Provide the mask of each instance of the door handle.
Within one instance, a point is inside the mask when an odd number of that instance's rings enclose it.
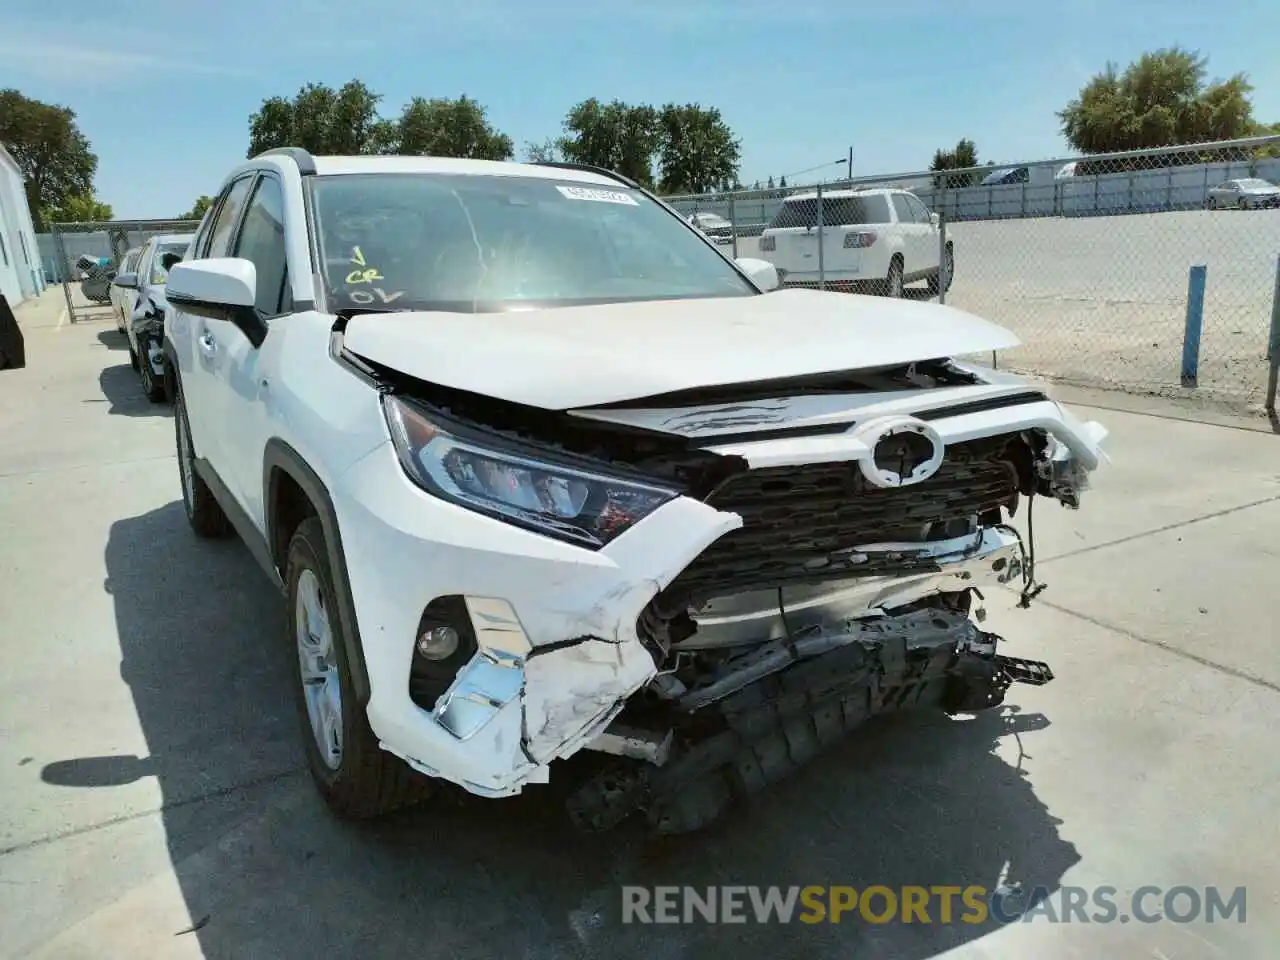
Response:
[[[206,332],[198,337],[197,342],[201,352],[207,356],[212,357],[216,352],[216,343],[210,334]]]

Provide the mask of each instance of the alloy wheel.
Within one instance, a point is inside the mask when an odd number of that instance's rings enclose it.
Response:
[[[332,771],[341,766],[343,750],[342,735],[342,698],[332,629],[319,579],[311,569],[304,569],[297,580],[294,616],[295,636],[304,698],[313,736],[322,759]]]

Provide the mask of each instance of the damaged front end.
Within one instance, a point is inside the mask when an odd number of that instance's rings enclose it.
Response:
[[[875,714],[918,706],[965,713],[998,705],[1012,682],[1043,684],[1053,677],[1046,664],[1004,656],[978,605],[985,587],[1014,587],[1026,605],[1037,593],[1031,523],[1024,534],[1010,524],[1022,505],[1047,497],[1075,509],[1101,454],[1102,427],[1078,422],[1057,403],[1025,385],[940,360],[824,384],[755,385],[748,391],[699,391],[653,400],[561,412],[539,411],[435,387],[369,365],[388,391],[423,413],[422,424],[461,424],[470,440],[401,437],[401,447],[441,442],[493,451],[541,476],[594,478],[614,493],[570,503],[571,485],[529,481],[566,515],[592,501],[601,516],[615,509],[624,528],[580,545],[593,559],[579,568],[546,566],[545,589],[537,596],[471,592],[453,598],[455,612],[419,626],[419,635],[460,623],[464,641],[438,662],[417,656],[410,680],[414,700],[452,745],[434,757],[413,754],[384,736],[384,743],[420,769],[461,783],[470,791],[500,797],[547,778],[549,764],[586,748],[601,755],[599,767],[572,795],[570,811],[580,826],[602,830],[640,812],[662,833],[699,829],[731,803],[779,779]],[[494,758],[485,779],[453,773],[448,758],[468,751]],[[627,517],[628,503],[659,490],[642,515]],[[422,484],[455,482],[439,470]]]

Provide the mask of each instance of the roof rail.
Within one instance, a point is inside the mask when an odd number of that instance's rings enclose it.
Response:
[[[607,177],[630,187],[638,189],[643,189],[638,183],[623,175],[609,169],[590,164],[565,161],[534,161],[533,165],[543,166],[595,173]]]
[[[314,159],[308,151],[300,147],[280,147],[267,150],[257,155],[254,159],[274,155],[287,156],[294,160],[303,176],[313,175],[317,173]]]

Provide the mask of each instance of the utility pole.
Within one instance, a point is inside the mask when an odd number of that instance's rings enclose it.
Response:
[[[848,153],[848,179],[852,181],[853,157],[853,147],[850,145]]]

